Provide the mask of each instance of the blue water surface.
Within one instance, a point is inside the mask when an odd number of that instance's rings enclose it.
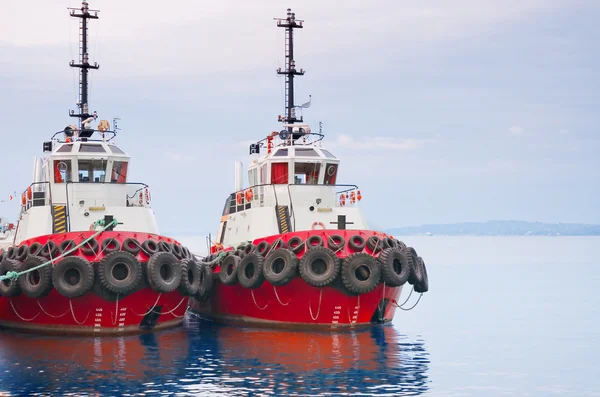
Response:
[[[219,326],[190,317],[181,328],[137,336],[117,337],[48,337],[27,335],[6,331],[0,332],[0,396],[55,395],[97,396],[144,395],[213,396],[392,396],[415,395],[440,396],[600,396],[600,322],[598,314],[600,274],[599,237],[429,237],[407,237],[402,239],[416,248],[427,264],[431,290],[425,294],[414,310],[397,312],[393,325],[373,327],[367,330],[311,333]],[[417,298],[414,293],[409,303]]]

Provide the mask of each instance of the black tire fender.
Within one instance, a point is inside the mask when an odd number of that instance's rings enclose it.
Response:
[[[272,245],[265,240],[263,241],[262,241],[257,245],[257,249],[256,251],[264,257],[265,256],[268,254],[271,247],[271,246]]]
[[[9,248],[6,255],[8,259],[14,260],[17,252],[17,248],[13,246],[14,247],[9,247]]]
[[[108,254],[99,262],[97,267],[99,280],[105,289],[121,296],[125,296],[131,293],[137,289],[142,279],[142,267],[139,261],[130,253],[123,251],[116,251]]]
[[[428,291],[429,289],[427,272],[424,260],[419,255],[418,259],[418,263],[419,263],[418,267],[420,270],[421,277],[420,281],[415,284],[414,287],[414,291],[420,293],[424,293]]]
[[[74,250],[66,256],[75,255],[76,255],[80,248],[76,248],[74,247],[78,247],[74,240],[70,239],[69,239],[62,241],[59,247],[59,251],[61,255],[63,255],[68,251],[72,249],[75,248]]]
[[[351,250],[355,252],[359,252],[363,250],[366,245],[366,241],[363,236],[357,234],[353,234],[349,239],[348,242],[348,246]]]
[[[99,244],[96,238],[92,238],[86,243],[81,246],[80,249],[83,254],[87,256],[95,256],[98,252],[99,248]]]
[[[128,238],[123,241],[122,248],[122,250],[131,254],[134,256],[138,255],[141,249],[141,246],[138,240],[134,238]]]
[[[383,245],[382,241],[378,236],[374,235],[371,235],[367,240],[367,246],[374,254],[377,253],[383,249]]]
[[[148,261],[147,269],[148,281],[153,290],[160,293],[166,293],[174,291],[179,286],[181,278],[181,268],[178,259],[170,252],[159,252],[152,255]]]
[[[148,239],[143,242],[141,246],[142,250],[146,253],[147,256],[151,256],[159,251],[158,243],[156,241],[149,239]]]
[[[27,258],[28,254],[28,248],[29,248],[27,244],[23,244],[17,248],[14,259],[21,262],[25,260]]]
[[[403,252],[407,258],[411,269],[408,279],[409,284],[414,285],[418,284],[422,280],[422,275],[420,267],[418,262],[418,256],[415,249],[411,247],[407,247]]]
[[[28,252],[28,256],[38,256],[40,253],[42,248],[42,244],[38,242],[33,242],[29,247]]]
[[[193,296],[197,294],[199,290],[199,285],[200,277],[199,270],[197,262],[193,259],[186,259],[181,262],[181,280],[178,289],[181,294],[185,296]]]
[[[94,283],[95,274],[92,264],[84,258],[77,256],[69,256],[63,258],[53,267],[52,274],[52,282],[56,290],[62,295],[68,298],[76,298],[81,296],[90,291]]]
[[[52,265],[47,265],[25,274],[19,277],[19,285],[24,294],[31,298],[41,298],[46,296],[53,290],[52,273]],[[23,262],[22,271],[25,271],[38,266],[48,261],[48,259],[41,256],[30,256]]]
[[[184,258],[182,248],[181,246],[175,243],[173,243],[171,244],[172,250],[171,252],[179,259],[183,259]]]
[[[252,252],[251,254],[245,255],[240,262],[237,271],[237,277],[239,282],[243,287],[253,289],[260,287],[264,281],[264,276],[263,269],[264,259],[262,256]]]
[[[404,252],[398,249],[390,248],[385,248],[379,255],[377,259],[380,263],[381,271],[381,279],[388,287],[399,287],[406,283],[411,273],[411,268],[408,260]]]
[[[116,252],[120,250],[121,246],[120,242],[115,238],[108,238],[102,241],[102,251],[107,254],[109,253]]]
[[[21,289],[19,281],[24,275],[19,277],[19,279],[14,279],[12,280],[8,279],[0,281],[0,295],[6,297],[16,296],[21,293]],[[20,271],[23,267],[21,263],[13,259],[9,259],[7,255],[3,254],[4,258],[0,263],[0,275],[4,276],[7,272],[12,271]]]
[[[305,249],[306,244],[301,237],[297,236],[294,236],[288,240],[287,245],[287,249],[291,250],[292,252],[296,254],[300,252]]]
[[[323,239],[320,235],[314,234],[307,238],[305,243],[309,249],[315,247],[322,247],[324,244]]]
[[[244,247],[243,250],[246,255],[253,253],[256,251],[257,247],[255,244],[251,243],[250,243]]]
[[[344,237],[338,234],[334,234],[327,237],[327,244],[329,248],[335,251],[341,250],[345,245],[345,241]]]
[[[40,252],[40,256],[44,257],[49,259],[57,257],[59,254],[59,249],[57,243],[52,240],[48,240],[46,244],[45,243],[41,250]]]
[[[237,270],[241,261],[240,257],[233,255],[228,255],[222,262],[220,267],[219,278],[221,282],[226,285],[232,285],[236,284],[238,280],[237,275]]]
[[[196,293],[196,298],[201,300],[205,300],[209,297],[211,292],[213,288],[213,274],[212,269],[210,266],[203,264],[198,264],[199,278],[199,289],[197,295]]]
[[[387,236],[381,240],[381,243],[383,247],[383,249],[392,248],[397,248],[398,246],[398,244],[396,240],[388,236]]]
[[[341,276],[344,287],[353,294],[364,294],[373,291],[377,286],[380,280],[381,272],[378,264],[375,258],[366,253],[354,253],[344,259],[341,269]]]
[[[331,249],[324,247],[318,246],[311,248],[304,254],[299,263],[299,271],[302,278],[309,284],[316,287],[323,287],[332,283],[338,277],[340,269],[340,263],[339,259]]]
[[[158,244],[158,248],[159,252],[167,252],[172,253],[172,245],[165,241],[159,241]]]
[[[288,249],[278,249],[271,252],[271,253],[264,262],[263,267],[264,278],[271,284],[275,286],[282,286],[288,284],[298,273],[298,259],[294,253]]]

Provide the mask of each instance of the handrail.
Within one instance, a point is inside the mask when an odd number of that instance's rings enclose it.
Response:
[[[111,138],[105,139],[97,139],[83,138],[87,140],[84,141],[80,140],[81,139],[77,140],[73,140],[69,142],[58,139],[56,140],[60,143],[64,143],[85,142],[108,142],[115,138],[116,136],[116,132],[114,131],[103,131],[92,129],[85,129],[85,131],[92,131],[92,136],[95,132],[103,134],[112,134]],[[50,139],[54,139],[57,135],[65,133],[64,132],[64,130],[62,131],[55,132]]]
[[[335,193],[338,194],[360,188],[356,185],[352,184],[291,184],[261,184],[250,186],[246,188],[236,191],[230,194],[235,196],[237,193],[244,193],[246,190],[258,187],[267,186],[271,186],[274,188],[277,186],[295,186],[293,187],[299,186],[312,187],[316,186],[327,187],[348,187],[348,189],[341,191]]]

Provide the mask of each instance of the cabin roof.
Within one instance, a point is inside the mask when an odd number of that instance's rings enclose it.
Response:
[[[103,156],[107,155],[114,156],[130,157],[125,152],[115,145],[102,142],[95,142],[75,141],[77,142],[63,143],[54,151],[53,155],[79,155],[92,156],[98,155]]]

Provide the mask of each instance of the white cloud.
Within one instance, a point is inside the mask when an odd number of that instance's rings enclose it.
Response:
[[[519,135],[524,132],[524,129],[521,127],[517,126],[513,126],[509,128],[509,132],[514,135]]]
[[[373,137],[365,136],[358,140],[351,136],[346,134],[340,134],[332,146],[347,148],[379,149],[398,150],[414,150],[422,148],[425,144],[435,143],[436,139],[400,139],[388,137]]]

